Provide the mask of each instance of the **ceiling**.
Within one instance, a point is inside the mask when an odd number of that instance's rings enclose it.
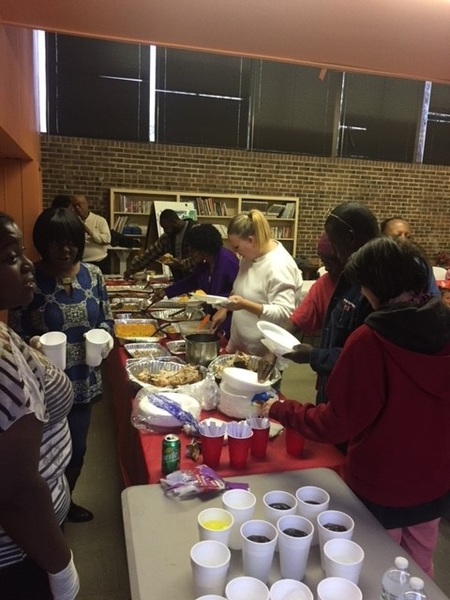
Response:
[[[450,84],[450,0],[75,0],[0,0],[0,23],[63,33],[123,41],[134,41],[170,47],[208,51],[358,72],[367,72]]]

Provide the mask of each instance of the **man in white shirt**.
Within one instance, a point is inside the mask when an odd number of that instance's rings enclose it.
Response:
[[[90,211],[86,197],[80,194],[74,194],[71,199],[73,208],[80,218],[83,224],[86,233],[85,248],[82,259],[85,262],[95,263],[105,273],[109,262],[107,259],[108,255],[107,248],[111,241],[111,233],[107,222],[105,218]]]

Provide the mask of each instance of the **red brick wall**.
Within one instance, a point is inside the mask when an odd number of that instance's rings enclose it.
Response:
[[[298,156],[285,154],[261,153],[222,149],[135,143],[41,135],[44,206],[48,205],[56,194],[82,191],[88,196],[92,210],[109,218],[109,187],[120,187],[197,192],[290,196],[299,196],[300,206],[297,255],[315,257],[315,243],[322,230],[326,211],[342,201],[358,201],[367,204],[380,220],[395,215],[402,215],[410,221],[416,239],[424,248],[432,259],[439,250],[450,249],[450,167]]]

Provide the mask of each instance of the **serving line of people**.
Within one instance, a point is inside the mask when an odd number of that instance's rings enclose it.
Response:
[[[358,287],[373,311],[348,338],[332,371],[326,390],[328,403],[315,406],[309,403],[270,401],[263,405],[261,413],[299,431],[309,439],[331,443],[348,442],[346,461],[346,482],[388,531],[389,535],[409,553],[429,576],[433,575],[433,553],[437,544],[440,518],[449,506],[450,443],[448,434],[450,427],[450,404],[447,391],[446,378],[450,364],[450,310],[440,299],[428,294],[428,264],[419,249],[409,242],[399,242],[388,237],[378,237],[365,244],[349,258],[344,270],[344,276],[348,282]],[[334,238],[338,255],[343,256],[344,238]]]
[[[0,389],[0,456],[15,456],[13,461],[0,461],[0,480],[10,482],[8,490],[0,490],[0,533],[7,541],[0,546],[0,589],[15,589],[7,598],[29,598],[28,592],[18,593],[24,574],[32,573],[38,580],[33,598],[69,600],[75,597],[78,582],[70,553],[55,530],[68,514],[72,521],[89,520],[93,514],[69,500],[83,463],[92,404],[100,398],[102,389],[99,368],[87,367],[84,351],[84,334],[90,329],[100,327],[111,333],[113,324],[103,277],[98,267],[82,261],[87,230],[72,208],[51,208],[42,213],[35,224],[33,239],[42,259],[34,266],[23,256],[18,228],[9,217],[1,215],[0,223],[0,268],[9,284],[1,292],[2,308],[10,309],[9,328],[2,324],[2,377],[7,378]],[[228,297],[229,303],[212,314],[213,327],[223,326],[231,316],[231,326],[227,352],[243,351],[261,356],[266,354],[256,322],[260,319],[283,325],[298,307],[302,282],[301,274],[294,260],[279,242],[272,238],[269,225],[263,214],[256,210],[234,216],[229,225],[228,238],[232,251],[223,248],[210,226],[197,226],[183,222],[166,211],[165,246],[159,243],[158,252],[170,246],[175,255],[184,247],[185,257],[174,265],[189,267],[189,271],[177,271],[178,280],[169,288],[169,294],[179,294],[190,286]],[[342,349],[353,332],[362,325],[374,306],[372,297],[361,293],[362,278],[348,268],[339,278],[323,321],[323,335],[315,366],[325,366],[319,393],[325,401],[329,392],[326,382],[335,365],[346,364]],[[356,203],[342,203],[327,215],[325,230],[336,256],[328,250],[338,270],[359,250],[379,234],[375,216],[365,207]],[[69,339],[66,374],[51,366],[36,350],[38,337],[47,331],[64,331]],[[29,523],[31,507],[26,503],[22,506],[20,495],[28,477],[37,490],[38,503],[33,502],[33,518],[42,522],[26,531],[13,515],[18,502],[24,523]],[[352,419],[344,410],[332,441],[350,441],[351,450],[359,445],[353,438]],[[313,349],[304,344],[295,348],[290,358],[315,365]],[[314,292],[333,289],[337,276],[329,265],[329,276],[313,285]],[[340,380],[356,395],[349,369],[341,368]],[[426,271],[426,288],[430,289],[429,273],[420,254],[415,253],[416,264]],[[6,392],[11,381],[20,381],[15,398]],[[281,409],[275,404],[270,408],[271,416],[283,418]],[[449,332],[444,312],[440,340]],[[432,533],[437,530],[433,523],[433,531],[427,533],[428,546],[432,547]],[[54,425],[59,435],[47,435],[47,428]],[[449,425],[447,408],[440,424]],[[35,443],[22,445],[25,435]],[[76,398],[71,408],[69,388]],[[70,441],[67,432],[66,412],[69,418]],[[25,345],[11,328],[33,347]],[[19,349],[26,361],[17,360]],[[301,420],[289,424],[302,428]],[[439,354],[434,345],[429,355]],[[324,404],[324,414],[333,410]],[[321,310],[327,304],[322,295]],[[422,491],[411,498],[423,498]],[[52,392],[59,397],[53,404]],[[327,242],[323,236],[318,248]],[[234,252],[242,256],[239,264]],[[70,462],[71,442],[74,448]],[[47,573],[58,574],[55,579]]]

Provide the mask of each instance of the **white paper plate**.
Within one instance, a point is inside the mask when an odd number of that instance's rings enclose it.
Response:
[[[228,297],[219,296],[213,295],[198,295],[194,293],[192,296],[193,299],[215,306],[220,305],[218,306],[223,306],[230,303]]]
[[[293,347],[301,343],[295,336],[294,336],[281,327],[272,323],[265,321],[258,321],[257,326],[266,339],[272,342],[274,350],[273,351],[281,355],[292,351]]]
[[[140,417],[148,420],[150,424],[160,428],[179,428],[183,425],[176,418],[166,411],[153,405],[149,399],[150,392],[147,388],[143,388],[137,393],[135,401],[136,407]],[[180,405],[182,409],[192,414],[196,420],[199,418],[201,410],[200,403],[194,398],[186,394],[174,392],[164,392],[163,395]]]
[[[222,382],[226,383],[228,387],[230,387],[234,390],[241,392],[254,392],[255,394],[262,391],[267,391],[270,387],[271,384],[269,380],[265,382],[258,382],[258,374],[255,372],[235,367],[227,367],[223,370],[222,377]]]

